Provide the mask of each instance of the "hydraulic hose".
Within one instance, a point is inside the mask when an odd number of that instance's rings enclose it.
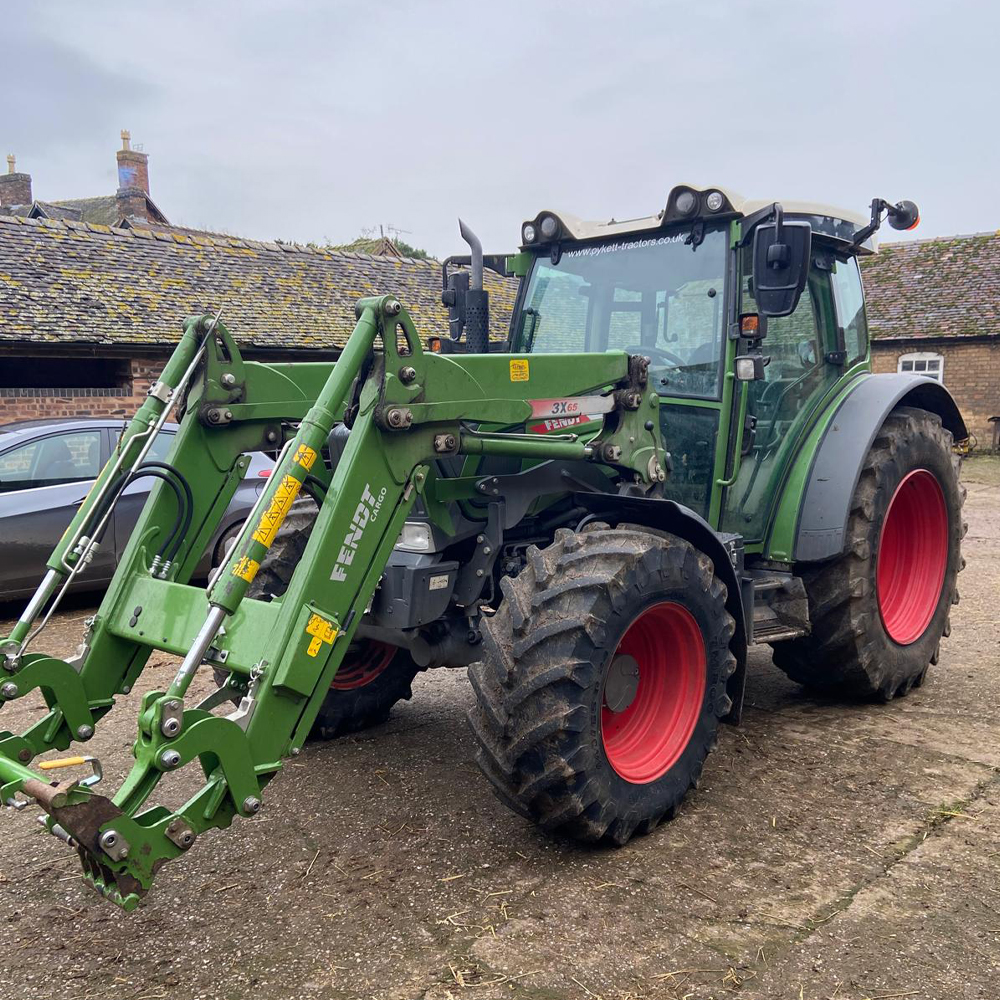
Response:
[[[190,487],[177,470],[163,463],[153,462],[144,464],[131,472],[121,475],[112,485],[99,507],[95,509],[96,520],[99,524],[106,514],[120,499],[124,489],[134,481],[146,477],[156,478],[167,483],[174,492],[177,502],[177,510],[173,525],[166,536],[157,553],[160,558],[173,560],[190,526],[193,515],[193,497]],[[182,492],[181,482],[185,488]]]
[[[181,530],[178,535],[172,552],[167,557],[172,560],[174,558],[189,530],[193,519],[194,500],[192,490],[188,481],[175,467],[165,462],[151,461],[143,464],[139,469],[162,469],[176,477],[184,492],[186,501],[186,512]]]

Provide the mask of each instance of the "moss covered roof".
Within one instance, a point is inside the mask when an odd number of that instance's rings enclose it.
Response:
[[[172,229],[117,228],[69,220],[32,219],[0,215],[0,342],[19,342],[164,346],[178,339],[185,315],[215,311],[224,304],[224,319],[238,342],[258,348],[328,348],[342,345],[354,326],[354,304],[359,297],[392,292],[402,300],[423,335],[447,335],[447,314],[440,301],[440,264],[433,262],[326,250]],[[491,293],[493,336],[505,336],[516,285],[486,271],[486,284]]]
[[[873,339],[910,339],[940,337],[1000,336],[1000,231],[882,245],[876,255],[861,259],[870,332]]]
[[[440,302],[440,265],[433,261],[250,240],[131,221],[126,229],[73,220],[35,219],[0,214],[0,341],[163,346],[177,339],[184,316],[225,307],[224,316],[239,341],[257,348],[327,348],[341,345],[353,327],[354,303],[362,296],[393,292],[403,301],[423,334],[446,335],[448,318]],[[1000,232],[883,245],[877,255],[861,259],[872,339],[906,339],[1000,335]],[[505,335],[516,286],[486,270],[486,283],[491,292],[493,337]]]

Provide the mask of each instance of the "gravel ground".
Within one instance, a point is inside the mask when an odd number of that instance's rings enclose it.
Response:
[[[967,558],[952,634],[923,688],[887,706],[845,705],[810,698],[771,666],[766,648],[752,656],[747,711],[742,728],[725,727],[699,788],[674,822],[620,850],[592,850],[549,839],[494,800],[476,767],[463,716],[472,696],[463,671],[436,671],[417,680],[415,695],[383,726],[327,745],[310,745],[269,788],[260,816],[203,837],[188,856],[163,868],[144,906],[127,916],[83,888],[71,853],[36,827],[30,814],[4,812],[0,891],[0,997],[20,1000],[316,998],[622,1000],[645,998],[915,998],[996,998],[1000,979],[1000,716],[997,692],[1000,681],[1000,496],[994,471],[980,478],[970,462]],[[112,788],[128,771],[139,694],[122,699],[87,749],[102,758]],[[69,653],[90,606],[81,599],[51,627],[46,649]],[[29,697],[4,709],[4,726],[18,731],[40,713],[40,699]],[[171,677],[173,660],[156,655],[140,688],[162,687]]]

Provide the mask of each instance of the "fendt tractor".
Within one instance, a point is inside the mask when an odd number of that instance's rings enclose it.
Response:
[[[921,683],[949,629],[963,530],[955,441],[967,436],[961,416],[943,385],[922,375],[872,375],[858,255],[870,253],[881,222],[906,230],[918,221],[914,203],[873,200],[869,217],[817,205],[750,201],[723,189],[678,185],[653,217],[596,224],[546,210],[522,225],[520,253],[491,257],[463,225],[470,253],[443,263],[442,299],[449,312],[448,335],[423,339],[393,293],[358,301],[355,328],[334,362],[247,363],[219,312],[186,319],[179,343],[51,557],[37,591],[0,650],[0,695],[5,703],[38,690],[50,710],[21,735],[0,732],[0,800],[15,808],[38,803],[45,828],[79,852],[87,882],[126,910],[137,906],[161,865],[186,853],[207,831],[259,813],[267,785],[310,736],[328,738],[384,720],[420,670],[466,666],[477,698],[469,718],[481,768],[504,802],[555,835],[621,844],[671,817],[700,774],[721,722],[739,723],[751,644],[772,644],[774,662],[798,683],[856,698],[893,699]],[[143,476],[155,482],[110,587],[69,660],[32,651],[69,583],[85,570],[128,483]],[[132,771],[112,798],[97,793],[90,757],[51,757],[89,739],[118,696],[133,690],[153,649],[183,658],[169,689],[142,696]],[[191,576],[254,451],[276,454],[275,469],[227,558],[205,586]],[[520,280],[507,339],[492,336],[483,266]],[[201,789],[177,810],[148,803],[162,778],[198,762]],[[165,462],[146,459],[155,435],[172,413],[180,426]]]

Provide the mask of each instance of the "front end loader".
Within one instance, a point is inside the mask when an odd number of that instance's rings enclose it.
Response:
[[[17,809],[36,801],[46,829],[78,851],[88,883],[126,910],[138,905],[161,865],[186,853],[206,831],[258,814],[268,784],[310,736],[326,738],[382,720],[420,669],[467,666],[477,699],[469,719],[481,767],[504,802],[550,831],[588,841],[623,843],[670,817],[699,776],[721,721],[739,722],[750,644],[772,643],[777,664],[802,683],[883,699],[908,692],[937,658],[960,566],[961,498],[951,444],[965,429],[944,387],[929,379],[871,375],[858,263],[885,214],[897,228],[916,221],[913,203],[873,202],[870,221],[817,206],[747,202],[731,192],[680,185],[650,219],[596,225],[546,211],[523,225],[519,254],[490,257],[463,226],[472,253],[443,265],[443,302],[450,310],[451,336],[422,341],[403,305],[391,294],[358,302],[355,328],[335,362],[269,364],[245,361],[220,315],[189,318],[176,349],[48,562],[48,572],[10,635],[0,641],[0,701],[40,691],[50,710],[23,734],[0,732],[0,801]],[[142,475],[156,480],[115,576],[74,657],[65,660],[32,651],[69,583],[88,566],[121,491]],[[154,649],[182,658],[171,685],[142,697],[132,771],[113,797],[98,793],[99,761],[50,755],[89,740],[118,695],[132,691]],[[227,556],[204,587],[191,576],[255,449],[277,454],[275,469]],[[491,343],[484,265],[520,280],[508,339]],[[168,772],[198,766],[204,783],[179,809],[153,803]],[[146,461],[151,442],[169,416],[180,422],[165,462]],[[200,702],[189,695],[196,673],[212,670],[220,686]],[[91,777],[51,781],[69,765],[92,767]]]

